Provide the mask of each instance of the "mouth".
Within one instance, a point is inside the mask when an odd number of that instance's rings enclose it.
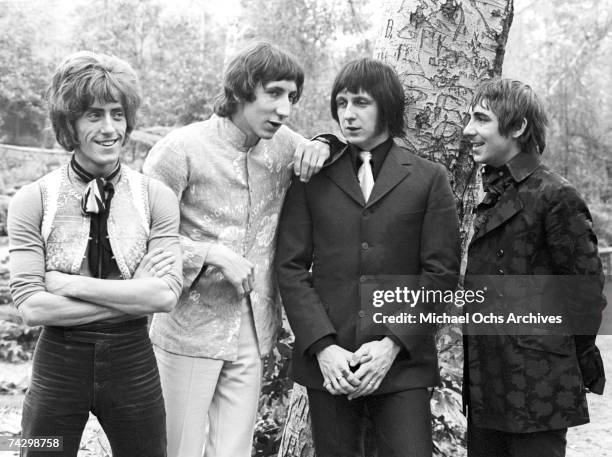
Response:
[[[95,143],[101,146],[106,148],[111,147],[120,142],[121,138],[117,137],[118,138],[110,139],[98,140],[94,140]]]
[[[355,133],[361,130],[361,128],[353,126],[346,126],[345,129],[346,132],[351,133]]]
[[[472,149],[475,149],[480,147],[484,145],[484,142],[470,142]]]
[[[280,128],[283,124],[282,122],[278,121],[267,120],[268,124],[270,124],[272,128],[276,129]]]

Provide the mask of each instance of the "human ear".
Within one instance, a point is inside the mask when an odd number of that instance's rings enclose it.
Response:
[[[528,124],[527,118],[523,118],[520,126],[516,129],[511,132],[511,135],[513,139],[517,139],[524,133],[526,128]]]

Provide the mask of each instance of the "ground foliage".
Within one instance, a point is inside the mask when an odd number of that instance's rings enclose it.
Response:
[[[41,330],[40,327],[29,327],[22,324],[4,320],[0,320],[0,360],[11,362],[18,362],[31,360],[36,343]]]

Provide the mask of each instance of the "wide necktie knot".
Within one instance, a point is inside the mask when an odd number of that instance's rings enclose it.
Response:
[[[361,151],[359,155],[362,161],[362,163],[358,171],[358,178],[359,182],[364,198],[367,203],[374,185],[374,179],[372,171],[371,162],[372,156],[369,151]]]

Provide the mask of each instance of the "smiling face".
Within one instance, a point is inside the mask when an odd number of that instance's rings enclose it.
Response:
[[[357,93],[350,92],[345,89],[336,94],[336,99],[337,115],[341,130],[344,136],[348,142],[364,150],[370,150],[387,139],[390,135],[388,127],[385,126],[380,132],[378,128],[378,105],[374,98],[366,92],[361,90]]]
[[[512,132],[507,135],[501,134],[499,130],[499,121],[497,115],[485,106],[481,104],[472,107],[470,110],[470,118],[469,122],[463,131],[464,137],[471,143],[473,158],[476,163],[489,165],[493,167],[499,167],[505,164],[520,152],[520,148],[517,139],[523,131],[524,127],[518,131]]]
[[[254,100],[250,102],[244,102],[231,117],[232,122],[247,136],[245,146],[253,146],[261,139],[271,139],[281,126],[285,123],[292,111],[298,93],[296,82],[287,80],[269,82],[264,85],[259,84],[254,90]]]
[[[120,153],[125,136],[127,124],[123,107],[119,102],[100,102],[96,101],[76,120],[75,127],[79,144],[75,150],[75,159],[83,168],[96,177],[103,177],[111,173],[118,162]]]

